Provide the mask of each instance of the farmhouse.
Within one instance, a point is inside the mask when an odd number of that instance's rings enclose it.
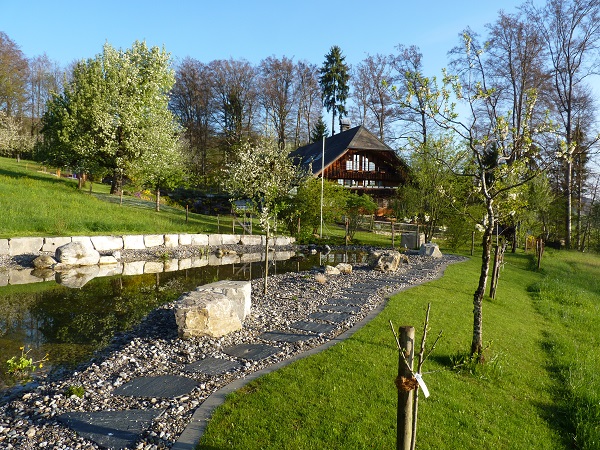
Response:
[[[344,186],[356,193],[367,193],[375,200],[380,208],[388,208],[389,199],[395,194],[396,188],[406,182],[408,177],[408,167],[395,151],[361,125],[350,129],[343,129],[340,133],[325,139],[324,146],[321,141],[298,148],[290,154],[296,163],[309,171],[316,177],[321,177]]]

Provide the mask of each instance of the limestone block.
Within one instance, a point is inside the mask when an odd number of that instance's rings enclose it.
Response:
[[[113,265],[118,264],[118,262],[117,260],[114,256],[110,255],[105,255],[107,256],[100,256],[100,258],[98,264],[101,265]]]
[[[192,257],[191,260],[192,267],[195,268],[203,267],[209,265],[209,261],[207,257]]]
[[[175,317],[178,329],[178,336],[185,339],[200,336],[221,337],[227,334],[242,329],[242,323],[230,300],[224,294],[203,290],[205,291],[194,291],[184,295],[177,302],[175,306]]]
[[[431,243],[425,243],[427,244],[422,244],[419,251],[419,255],[424,256],[429,256],[435,258],[439,258],[443,257],[443,256],[437,244]]]
[[[121,275],[123,272],[123,264],[119,263],[115,263],[117,264],[113,264],[101,265],[99,268],[98,277],[108,277],[112,276]]]
[[[93,236],[89,238],[97,251],[103,251],[118,250],[123,249],[123,238],[120,236]]]
[[[8,285],[9,281],[9,271],[7,270],[0,270],[0,286],[4,286]]]
[[[331,276],[332,275],[340,275],[341,273],[338,268],[329,265],[325,265],[324,271],[325,275]]]
[[[55,253],[56,249],[61,246],[71,242],[72,241],[72,237],[44,237],[44,243],[42,247],[42,251]]]
[[[246,316],[250,313],[251,305],[251,282],[247,281],[241,281],[223,280],[198,287],[195,291],[209,291],[225,295],[234,305],[234,309],[237,313],[241,321],[243,322]]]
[[[411,249],[415,249],[419,248],[421,244],[425,243],[425,236],[423,233],[419,234],[418,243],[417,240],[416,232],[408,232],[406,233],[402,233],[401,238],[401,247]]]
[[[206,234],[192,234],[191,237],[191,245],[198,246],[208,246],[209,240],[209,236]]]
[[[144,235],[144,242],[146,247],[152,247],[159,246],[164,244],[164,235]]]
[[[395,272],[398,268],[403,256],[399,251],[390,251],[374,252],[372,255],[374,259],[373,269],[378,270],[384,272]]]
[[[149,262],[145,262],[144,269],[144,273],[160,273],[164,271],[164,264],[163,262],[151,261],[147,261]]]
[[[178,270],[184,270],[192,268],[192,259],[190,258],[185,258],[187,259],[183,259],[179,260],[179,266]]]
[[[288,260],[292,257],[293,253],[289,251],[277,251],[273,253],[275,254],[270,255],[269,258],[276,261],[284,261]]]
[[[209,254],[208,257],[208,265],[213,266],[218,266],[222,265],[222,257],[215,254]]]
[[[348,274],[352,273],[353,268],[351,264],[344,263],[340,263],[336,266],[335,267],[343,274]]]
[[[179,235],[177,234],[165,234],[164,237],[164,243],[165,247],[170,248],[174,248],[178,246],[179,244]]]
[[[180,234],[179,237],[179,245],[182,246],[188,246],[192,244],[192,235],[188,234]]]
[[[9,255],[12,256],[35,253],[41,251],[43,244],[43,238],[31,237],[33,238],[13,238],[9,239]]]
[[[250,246],[258,246],[263,244],[262,236],[258,235],[243,235],[240,237],[240,241],[241,245]]]
[[[74,267],[56,272],[56,282],[70,288],[81,288],[91,280],[98,276],[100,269],[98,265],[89,266]]]
[[[140,275],[144,274],[144,271],[145,261],[136,261],[132,262],[125,262],[123,265],[123,275]]]
[[[8,239],[0,239],[0,255],[9,255],[9,243]]]
[[[80,242],[89,247],[94,248],[90,237],[86,236],[73,236],[71,240],[71,242]]]
[[[99,252],[92,247],[91,242],[89,245],[84,241],[75,241],[56,248],[55,260],[64,265],[75,266],[86,266],[99,264],[100,256]]]
[[[32,274],[32,269],[11,269],[9,272],[8,283],[11,285],[29,284],[43,281],[44,280],[37,277]]]
[[[144,235],[122,235],[123,241],[123,249],[145,249],[146,247],[144,240]]]
[[[275,238],[274,246],[286,246],[291,245],[292,241],[290,237],[284,236],[279,236]]]
[[[245,253],[240,256],[240,262],[243,263],[258,262],[263,260],[263,254],[259,253]]]
[[[222,236],[224,235],[218,234],[212,234],[208,235],[208,245],[213,246],[219,246],[223,244],[223,241]]]
[[[236,234],[223,234],[222,237],[222,244],[225,245],[238,245],[240,242],[240,235]]]
[[[164,261],[164,271],[167,272],[173,272],[179,270],[179,260],[177,259],[171,259]]]

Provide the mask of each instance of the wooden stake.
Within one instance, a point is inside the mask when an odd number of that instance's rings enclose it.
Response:
[[[412,436],[413,412],[413,389],[406,389],[398,388],[397,435],[397,450],[411,450]],[[413,380],[413,375],[412,368],[414,356],[414,345],[415,329],[411,326],[404,326],[400,328],[400,336],[399,343],[401,348],[399,352],[398,380]]]

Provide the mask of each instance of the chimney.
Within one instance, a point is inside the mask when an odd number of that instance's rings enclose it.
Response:
[[[343,132],[348,130],[351,128],[351,124],[350,119],[346,118],[340,118],[339,122],[340,124],[340,132]]]

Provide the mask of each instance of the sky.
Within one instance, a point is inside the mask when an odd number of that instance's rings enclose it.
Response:
[[[18,45],[26,57],[30,58],[44,54],[64,68],[76,60],[91,58],[100,53],[105,42],[116,48],[127,49],[135,40],[145,40],[148,45],[164,47],[172,56],[174,64],[188,56],[205,63],[217,59],[244,59],[255,65],[268,56],[291,58],[295,61],[304,60],[320,66],[332,45],[339,45],[348,64],[355,65],[371,54],[394,54],[397,44],[417,45],[424,56],[424,71],[427,76],[438,75],[448,62],[447,52],[458,43],[458,35],[466,26],[483,33],[485,24],[495,21],[501,8],[512,14],[523,0],[430,0],[426,1],[402,0],[383,2],[320,0],[226,0],[182,0],[170,2],[150,0],[114,0],[92,1],[31,0],[24,2],[13,0],[0,0],[0,30]]]

